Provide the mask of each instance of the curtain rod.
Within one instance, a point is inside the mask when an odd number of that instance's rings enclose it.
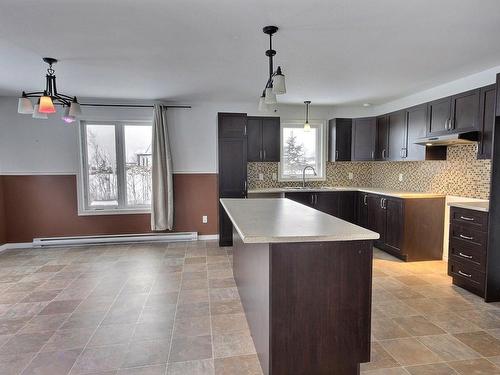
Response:
[[[136,105],[132,104],[128,105],[122,104],[104,104],[86,103],[82,103],[79,105],[83,106],[102,107],[117,107],[138,108],[153,108],[153,105]],[[172,108],[189,109],[192,107],[188,105],[161,105],[168,108]]]

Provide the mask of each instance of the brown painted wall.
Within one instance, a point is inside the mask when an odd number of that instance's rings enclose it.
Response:
[[[150,214],[77,216],[77,199],[76,176],[71,175],[32,176],[2,176],[5,211],[6,229],[6,242],[31,242],[32,238],[43,237],[81,235],[139,233],[150,232]],[[218,229],[217,220],[217,174],[179,174],[174,176],[174,204],[175,214],[174,221],[175,231],[196,231],[200,234],[216,234]],[[202,215],[208,215],[209,224],[201,224]]]
[[[7,242],[6,237],[6,226],[5,213],[4,204],[2,176],[0,176],[0,245]]]

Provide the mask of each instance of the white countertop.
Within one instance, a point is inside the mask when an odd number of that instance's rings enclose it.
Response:
[[[488,199],[483,201],[471,201],[459,202],[461,201],[447,203],[449,206],[468,209],[485,212],[489,212],[489,203]]]
[[[391,190],[379,188],[361,187],[326,187],[316,188],[312,187],[308,188],[300,188],[283,187],[279,188],[272,188],[252,189],[248,190],[248,194],[271,193],[301,192],[319,192],[342,191],[357,191],[388,196],[399,198],[427,198],[446,197],[442,194],[421,192],[414,192]]]
[[[266,198],[244,199],[222,198],[220,201],[244,243],[272,243],[295,242],[342,241],[365,240],[374,240],[379,238],[379,234],[288,199],[282,198]]]

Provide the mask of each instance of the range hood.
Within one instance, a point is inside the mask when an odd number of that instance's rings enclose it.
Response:
[[[471,144],[477,142],[479,139],[479,132],[475,131],[471,132],[457,133],[451,134],[447,134],[439,136],[435,136],[419,138],[415,140],[414,144],[425,146],[443,146],[465,144]]]

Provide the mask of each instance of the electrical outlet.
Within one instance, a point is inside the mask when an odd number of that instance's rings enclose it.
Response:
[[[351,172],[348,173],[348,178],[349,180],[353,180],[353,173]]]
[[[399,182],[403,182],[404,178],[403,179],[403,175],[404,174],[400,173],[398,178],[399,180]]]
[[[277,179],[277,174],[275,173],[272,174],[272,178],[275,182]]]
[[[203,217],[202,215],[202,222],[203,224],[207,224],[208,222],[208,216],[204,215]]]
[[[263,173],[259,173],[258,176],[259,180],[262,181],[264,180],[264,176]]]

